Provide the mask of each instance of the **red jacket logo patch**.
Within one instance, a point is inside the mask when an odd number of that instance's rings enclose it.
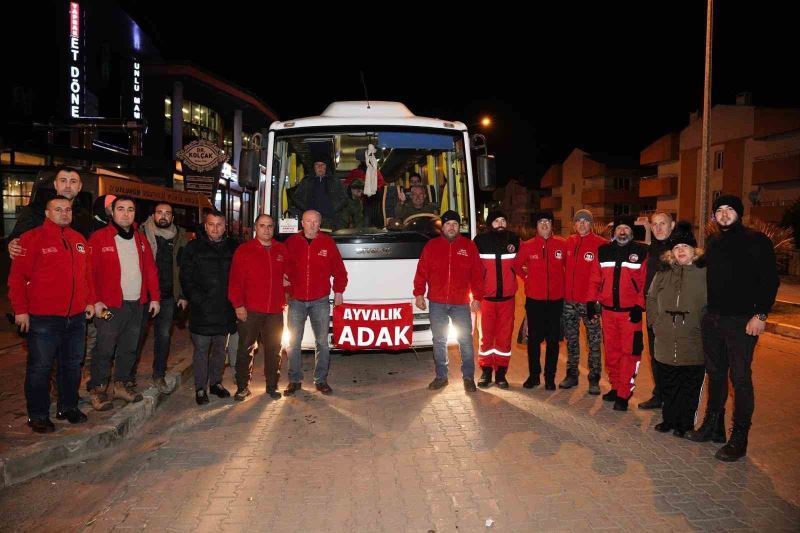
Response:
[[[279,262],[284,262],[284,260],[283,255],[280,254],[276,256],[276,261]]]
[[[457,255],[468,257],[468,254],[466,249],[460,249],[457,251]]]
[[[507,247],[507,251],[510,253],[514,253],[516,250],[516,249],[515,245],[511,244],[510,243]]]
[[[58,252],[58,248],[54,247],[48,247],[46,248],[42,248],[42,253],[43,255],[52,253],[56,253]]]
[[[112,246],[101,247],[101,253],[104,252],[115,252],[115,248]]]
[[[628,262],[634,263],[638,261],[639,260],[639,256],[636,254],[631,254],[628,259],[630,261]]]
[[[563,256],[563,252],[560,250],[556,250],[554,256],[555,254],[555,258],[560,260]]]
[[[588,252],[584,254],[584,259],[588,262],[590,262],[594,260],[594,255],[592,252]]]
[[[318,256],[325,257],[327,257],[328,254],[326,249],[324,249],[319,251]]]
[[[85,251],[85,247],[83,243],[77,243],[76,245],[76,249],[79,253],[83,254],[87,253]]]

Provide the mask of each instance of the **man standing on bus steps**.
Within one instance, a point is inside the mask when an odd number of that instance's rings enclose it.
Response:
[[[477,391],[474,379],[474,356],[471,311],[477,313],[481,308],[480,302],[484,299],[484,269],[478,249],[474,242],[460,234],[461,217],[451,209],[442,215],[442,235],[428,241],[423,249],[417,266],[414,282],[415,305],[421,310],[426,310],[425,293],[430,301],[430,322],[433,339],[433,350],[436,373],[435,379],[427,387],[433,391],[448,385],[448,369],[447,340],[450,320],[456,331],[462,362],[461,369],[464,388],[467,392]]]
[[[187,242],[185,230],[174,223],[174,209],[169,203],[162,202],[155,205],[154,212],[142,226],[142,230],[153,252],[157,268],[161,297],[160,304],[161,312],[154,318],[153,380],[160,393],[167,394],[171,392],[165,380],[167,362],[170,346],[172,324],[176,306],[184,310],[188,304],[182,293],[179,280],[179,265],[180,257]]]

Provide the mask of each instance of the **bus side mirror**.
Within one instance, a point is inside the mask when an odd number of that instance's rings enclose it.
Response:
[[[477,158],[477,172],[478,184],[481,191],[493,191],[496,187],[496,174],[495,157],[492,155],[479,155]]]

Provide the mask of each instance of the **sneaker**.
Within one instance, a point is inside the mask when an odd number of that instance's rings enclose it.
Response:
[[[529,376],[529,378],[523,383],[523,387],[529,389],[535,388],[536,387],[540,385],[540,377],[538,376]]]
[[[617,400],[618,396],[616,390],[613,389],[608,392],[602,396],[603,401],[613,402]]]
[[[164,377],[160,377],[154,378],[154,384],[157,388],[158,392],[166,395],[171,393],[173,391],[169,387]]]
[[[326,381],[322,381],[324,382],[316,383],[315,385],[316,389],[320,392],[325,395],[330,395],[333,391]]]
[[[129,403],[136,403],[142,401],[143,397],[142,394],[137,391],[133,382],[131,381],[124,383],[120,381],[114,383],[113,388],[113,398],[117,399],[121,399]]]
[[[105,389],[101,387],[97,387],[89,391],[92,408],[97,411],[107,411],[113,409],[113,403],[109,398]]]
[[[588,390],[588,394],[593,395],[600,395],[601,391],[599,384],[599,382],[590,382],[589,385]]]
[[[208,404],[210,400],[209,399],[208,395],[205,390],[206,389],[199,389],[197,390],[196,391],[196,402],[199,406],[200,405]]]
[[[624,399],[619,397],[618,396],[614,403],[613,410],[618,411],[627,411],[628,409],[628,399]]]
[[[27,424],[35,433],[45,433],[54,432],[56,428],[52,421],[47,417],[39,419],[28,419]]]
[[[463,378],[463,382],[465,391],[468,392],[476,392],[477,390],[476,384],[472,378]]]
[[[252,395],[252,394],[248,387],[239,387],[236,392],[234,396],[234,401],[244,401],[248,397]]]
[[[86,422],[88,419],[87,415],[82,412],[77,408],[72,408],[57,413],[56,418],[60,420],[67,420],[71,424],[77,424]]]
[[[651,397],[650,399],[644,402],[638,404],[638,409],[645,410],[659,409],[662,408],[662,402],[655,397]]]
[[[284,395],[289,396],[293,395],[296,392],[302,389],[302,383],[298,382],[290,382],[287,387],[284,391]]]
[[[209,388],[209,392],[216,395],[220,398],[228,398],[231,396],[230,392],[221,385],[221,383],[216,383]]]
[[[281,393],[276,390],[277,389],[273,389],[267,388],[266,393],[270,398],[275,399],[279,399],[282,397]]]
[[[437,390],[446,386],[450,383],[447,378],[442,378],[436,377],[428,386],[428,390]]]

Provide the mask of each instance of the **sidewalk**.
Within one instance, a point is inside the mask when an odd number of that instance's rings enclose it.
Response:
[[[782,276],[775,305],[769,315],[767,325],[767,331],[773,333],[797,339],[800,339],[800,278],[791,276]]]
[[[59,466],[76,462],[112,445],[117,441],[127,436],[153,414],[157,406],[169,397],[160,395],[152,382],[152,327],[145,343],[138,366],[138,389],[145,398],[140,402],[127,405],[122,400],[115,400],[113,410],[105,412],[94,412],[89,404],[85,384],[88,375],[85,370],[80,391],[82,400],[79,406],[90,418],[86,423],[75,425],[55,419],[55,397],[51,396],[51,419],[56,426],[56,431],[49,434],[34,434],[27,425],[24,390],[24,380],[27,349],[22,338],[12,331],[13,326],[4,322],[0,337],[0,488],[38,475]],[[174,327],[172,347],[168,363],[167,382],[173,390],[179,388],[187,379],[191,379],[192,347],[188,330],[181,329]]]

